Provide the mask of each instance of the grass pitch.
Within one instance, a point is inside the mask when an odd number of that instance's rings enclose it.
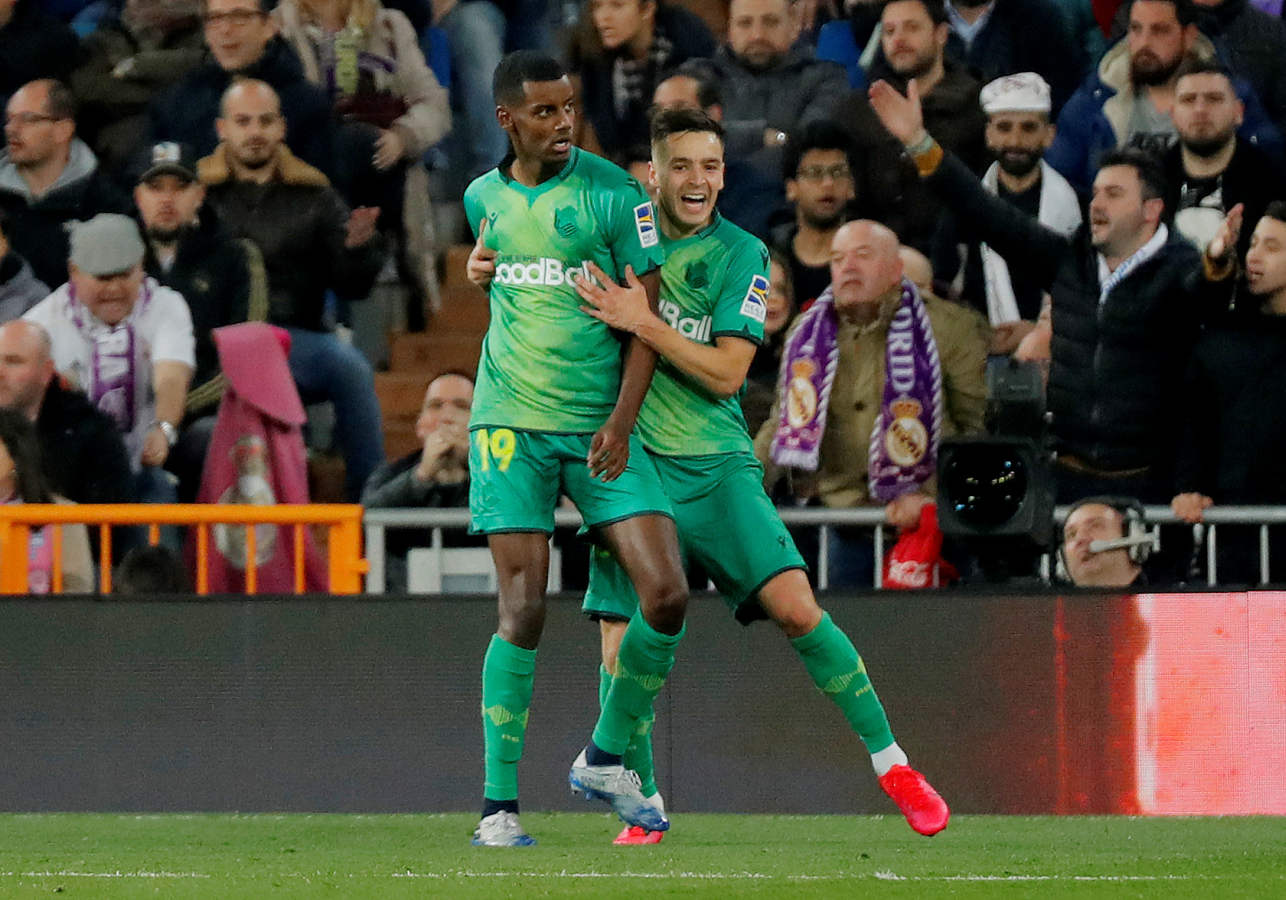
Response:
[[[532,849],[487,849],[468,846],[476,815],[193,815],[25,814],[0,816],[0,897],[155,897],[178,898],[287,897],[743,897],[1164,897],[1168,900],[1191,897],[1286,897],[1286,818],[1162,819],[959,816],[943,834],[929,840],[913,834],[899,817],[678,815],[672,833],[657,846],[615,847],[609,843],[621,826],[607,814],[523,814],[523,823],[540,843]]]

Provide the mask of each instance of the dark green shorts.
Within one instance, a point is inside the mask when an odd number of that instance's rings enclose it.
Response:
[[[560,494],[565,493],[573,501],[590,528],[645,514],[672,515],[671,505],[662,488],[655,466],[640,441],[631,435],[629,464],[619,477],[609,483],[590,477],[586,462],[592,434],[562,434],[489,427],[472,429],[469,456],[471,533],[524,532],[553,532],[554,513]]]
[[[734,614],[747,602],[756,602],[759,589],[781,571],[806,568],[792,538],[763,489],[763,469],[749,452],[685,457],[651,455],[673,507],[680,544],[686,558],[702,564]],[[637,607],[637,596],[623,570],[608,552],[596,548],[591,555],[589,586],[582,609],[596,618],[629,619]]]

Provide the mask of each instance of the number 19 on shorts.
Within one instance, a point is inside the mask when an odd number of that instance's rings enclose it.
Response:
[[[489,471],[493,458],[499,471],[504,472],[508,470],[515,452],[516,440],[514,432],[510,429],[479,429],[474,432],[474,439],[478,448],[481,471]]]

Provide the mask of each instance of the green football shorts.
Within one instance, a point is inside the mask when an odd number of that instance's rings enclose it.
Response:
[[[650,454],[673,506],[681,548],[686,558],[701,563],[737,618],[744,622],[763,617],[756,597],[761,587],[782,571],[807,568],[792,538],[763,489],[763,469],[749,452],[678,457]],[[596,547],[591,554],[589,584],[582,610],[593,618],[628,620],[637,608],[637,596],[622,568],[608,552]]]
[[[623,473],[611,483],[590,477],[586,461],[593,434],[562,434],[493,427],[473,428],[469,451],[471,534],[554,531],[554,512],[561,492],[568,495],[580,511],[588,527],[600,526],[644,514],[661,514],[672,518],[672,507],[662,487],[653,462],[637,437],[630,435],[630,457]]]

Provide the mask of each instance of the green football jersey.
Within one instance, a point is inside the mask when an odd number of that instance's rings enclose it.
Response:
[[[769,256],[763,242],[717,214],[711,224],[698,233],[674,242],[661,235],[667,258],[661,273],[660,312],[665,321],[687,338],[705,344],[714,344],[717,337],[727,335],[743,338],[757,345],[762,343],[767,308]],[[638,420],[638,433],[648,449],[659,454],[681,456],[753,450],[738,398],[718,398],[662,356]]]
[[[572,280],[588,259],[620,281],[628,263],[639,276],[657,268],[664,258],[652,204],[640,184],[624,170],[592,154],[573,147],[569,161],[558,175],[533,188],[523,185],[498,168],[475,179],[464,194],[465,213],[476,236],[480,220],[487,218],[485,244],[497,251],[495,276],[490,287],[491,321],[483,343],[470,426],[504,426],[536,431],[579,433],[596,431],[612,412],[619,390],[623,345],[606,325],[584,312]]]

